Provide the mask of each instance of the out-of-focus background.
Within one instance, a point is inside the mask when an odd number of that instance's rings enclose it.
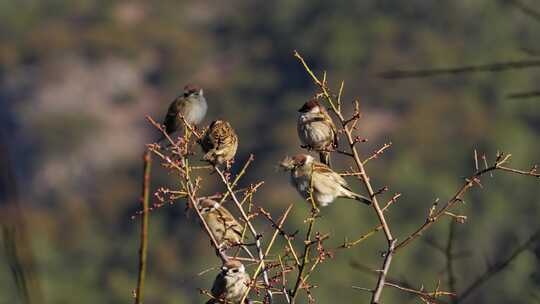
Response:
[[[512,165],[526,169],[540,158],[540,98],[511,98],[513,93],[539,90],[540,74],[534,67],[493,72],[457,74],[423,78],[387,79],[380,74],[393,69],[426,69],[536,59],[540,51],[540,23],[528,8],[540,8],[536,1],[451,0],[443,1],[177,1],[1,0],[0,5],[0,123],[2,142],[2,172],[12,184],[3,188],[4,205],[16,203],[27,233],[25,240],[33,266],[36,303],[129,303],[136,281],[139,222],[130,218],[139,208],[143,149],[158,136],[144,119],[145,114],[161,120],[169,104],[188,81],[204,86],[210,109],[206,122],[219,117],[230,120],[241,138],[235,169],[253,152],[257,158],[242,184],[263,179],[267,182],[256,196],[256,203],[277,214],[291,202],[296,203],[287,229],[301,229],[308,207],[288,184],[288,177],[274,168],[281,157],[301,151],[296,134],[296,110],[317,91],[310,79],[292,55],[296,48],[319,74],[326,69],[331,87],[337,89],[341,80],[345,81],[344,101],[360,98],[363,114],[358,134],[370,140],[359,148],[366,156],[385,142],[393,142],[391,150],[367,166],[375,187],[390,186],[389,194],[400,191],[404,195],[387,215],[397,239],[402,239],[423,222],[432,201],[448,199],[474,167],[474,148],[493,159],[498,150],[513,153]],[[495,174],[466,197],[466,202],[458,211],[468,216],[467,224],[456,226],[456,287],[460,292],[492,264],[506,257],[538,228],[540,186],[533,178]],[[196,289],[210,287],[216,273],[197,274],[218,263],[195,219],[185,217],[183,201],[151,213],[146,303],[200,303],[206,300]],[[313,290],[318,303],[346,303],[368,301],[369,295],[350,286],[373,287],[376,278],[357,265],[379,268],[385,241],[381,234],[352,249],[336,252],[336,258],[324,264],[313,280],[319,287]],[[533,246],[469,297],[467,303],[540,303],[540,262]],[[447,289],[444,256],[432,244],[446,245],[450,219],[444,219],[395,258],[389,276],[432,289],[440,278],[443,289]],[[339,201],[323,211],[317,231],[333,235],[326,245],[336,247],[347,237],[353,240],[377,224],[372,210],[348,201]],[[16,285],[17,270],[6,246],[0,255],[0,303],[24,303]],[[175,177],[154,165],[152,186],[175,186]],[[383,299],[385,303],[415,303],[419,300],[387,287]],[[210,178],[206,190],[208,194],[223,190]],[[336,167],[346,169],[350,164],[337,158]],[[9,229],[3,229],[4,243],[9,243]]]

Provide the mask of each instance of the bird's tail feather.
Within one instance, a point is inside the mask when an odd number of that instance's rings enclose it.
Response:
[[[362,195],[355,193],[351,191],[350,190],[351,198],[363,203],[367,205],[371,205],[372,204],[372,200]]]

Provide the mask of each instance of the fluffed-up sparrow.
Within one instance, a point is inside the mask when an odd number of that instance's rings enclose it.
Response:
[[[228,247],[239,245],[252,259],[254,257],[245,244],[242,243],[242,236],[243,228],[228,210],[217,202],[211,199],[203,199],[198,206],[199,210],[204,220],[207,224],[212,234],[222,249],[223,246]]]
[[[337,129],[332,119],[324,106],[319,103],[315,98],[308,101],[298,110],[299,114],[297,124],[297,131],[302,145],[309,149],[312,149],[319,152],[321,162],[329,166],[330,166],[330,151],[338,147],[338,134]]]
[[[208,199],[203,199],[198,205],[200,213],[210,229],[211,232],[216,240],[220,245],[224,244],[229,246],[241,243],[243,228],[229,211],[214,200]]]
[[[184,87],[183,94],[175,98],[169,107],[163,122],[166,133],[170,136],[174,136],[177,132],[182,130],[183,122],[181,117],[182,115],[188,124],[195,126],[201,123],[205,116],[208,108],[206,100],[203,94],[203,89],[196,85],[189,84]],[[163,140],[166,136],[163,136],[159,141]]]
[[[199,143],[206,154],[204,155],[203,159],[208,161],[213,164],[222,164],[233,159],[237,151],[239,139],[236,133],[230,124],[230,123],[224,120],[215,120],[210,125],[205,133]]]
[[[228,261],[222,266],[221,271],[216,277],[212,288],[211,293],[214,298],[206,302],[206,304],[226,303],[235,304],[239,304],[243,296],[248,290],[248,286],[251,280],[243,265],[240,261],[232,259]]]

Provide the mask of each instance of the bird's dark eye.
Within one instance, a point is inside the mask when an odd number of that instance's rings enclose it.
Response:
[[[186,97],[190,96],[189,95],[189,93],[188,92],[184,92],[183,96]]]
[[[234,273],[236,273],[240,270],[236,269],[233,269],[232,272]]]

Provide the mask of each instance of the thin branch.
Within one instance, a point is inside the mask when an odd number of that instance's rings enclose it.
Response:
[[[419,78],[436,76],[440,75],[457,74],[484,72],[501,72],[516,69],[535,68],[540,66],[540,60],[521,60],[519,61],[497,62],[489,64],[463,66],[450,68],[441,68],[418,70],[389,70],[378,75],[381,77],[387,79]]]
[[[388,286],[413,294],[421,298],[429,303],[443,303],[436,298],[438,297],[443,296],[447,296],[452,297],[456,294],[450,292],[436,290],[433,292],[427,292],[422,290],[418,290],[406,287],[401,286],[397,284],[386,282],[385,285]]]
[[[505,155],[503,154],[499,154],[493,166],[478,171],[469,177],[465,179],[465,183],[463,185],[445,205],[438,210],[432,209],[432,211],[423,224],[415,231],[395,247],[396,251],[404,247],[419,236],[439,219],[443,215],[447,215],[450,208],[454,206],[457,202],[461,202],[465,193],[471,188],[476,185],[480,185],[480,177],[485,174],[494,171],[499,170],[527,176],[540,177],[540,174],[537,173],[535,167],[529,171],[519,170],[502,166],[508,161],[511,156],[510,154]]]
[[[253,154],[250,154],[249,158],[248,159],[245,163],[241,170],[237,175],[231,184],[231,187],[233,190],[236,186],[238,182],[245,174],[248,168],[254,160],[255,159]],[[219,202],[220,205],[228,198],[229,194],[228,190],[223,196]]]
[[[397,202],[398,198],[400,198],[402,194],[400,193],[395,193],[392,198],[388,201],[382,209],[382,211],[386,211],[391,205]]]
[[[286,283],[287,285],[286,274],[286,270],[282,260],[281,256],[278,256],[279,261],[281,269],[281,273],[282,279],[281,277],[282,283],[282,292],[284,296],[287,303],[291,303],[291,301],[289,293],[287,292]]]
[[[531,170],[527,171],[520,170],[507,167],[503,166],[498,166],[498,170],[514,173],[522,175],[531,176],[535,177],[540,178],[540,173],[537,172],[537,168],[535,164]]]
[[[315,221],[315,216],[313,216],[307,220],[309,220],[308,228],[306,233],[306,237],[304,243],[305,243],[303,253],[303,257],[298,270],[298,273],[294,288],[291,293],[292,303],[296,303],[296,299],[298,295],[298,292],[301,286],[304,281],[303,276],[306,266],[309,261],[310,248],[314,244],[311,240],[312,233]]]
[[[497,262],[493,265],[487,269],[485,273],[479,277],[466,288],[461,293],[456,300],[456,303],[459,303],[463,301],[482,285],[509,266],[511,262],[515,260],[519,255],[529,248],[540,239],[540,229],[538,229],[530,238],[520,245],[506,258],[502,260]]]
[[[534,19],[535,21],[540,22],[540,12],[527,5],[520,1],[516,0],[503,0],[503,2],[506,2],[514,6],[520,10],[521,12],[530,17]]]
[[[457,289],[456,288],[456,276],[454,266],[454,257],[455,259],[454,251],[455,233],[457,222],[455,221],[450,221],[449,228],[448,237],[446,247],[444,252],[446,259],[446,272],[447,276],[448,284],[450,291],[455,293]],[[456,299],[452,297],[451,303],[457,303]]]
[[[299,60],[313,80],[316,85],[321,89],[322,94],[325,98],[333,111],[339,119],[347,139],[350,151],[361,177],[361,181],[373,202],[372,206],[382,226],[388,245],[388,249],[385,255],[382,272],[380,272],[376,288],[374,289],[371,301],[372,304],[379,303],[380,298],[385,281],[386,276],[391,262],[396,241],[393,237],[382,210],[380,207],[376,196],[367,173],[364,168],[364,165],[355,146],[358,141],[352,134],[354,127],[348,128],[347,125],[348,122],[337,107],[330,94],[325,82],[320,81],[311,70],[301,55],[295,51],[294,56],[299,59]],[[356,106],[358,113],[358,103],[357,101]]]
[[[269,280],[268,273],[265,267],[264,257],[264,253],[262,251],[261,244],[260,240],[262,236],[258,234],[245,211],[236,196],[230,184],[225,176],[221,170],[216,165],[215,170],[217,172],[235,204],[240,212],[243,219],[247,225],[255,241],[256,248],[261,265],[263,269],[263,278],[267,288],[266,290],[267,296],[269,303],[273,302],[272,301],[272,293],[270,290],[271,285]]]
[[[392,142],[388,142],[390,143],[385,143],[381,148],[377,150],[369,157],[362,162],[363,166],[364,165],[371,160],[377,158],[384,153],[384,151],[392,146]]]
[[[268,256],[273,245],[278,235],[282,232],[282,227],[290,211],[292,210],[293,204],[290,204],[285,211],[282,216],[278,224],[276,225],[275,230],[270,242],[265,251],[264,256]],[[264,259],[261,259],[253,275],[253,281],[258,275],[262,268],[263,270],[263,275],[268,272],[264,268],[265,266]],[[243,303],[249,293],[250,288],[248,288],[242,299],[239,303]],[[267,286],[267,290],[271,289],[270,288],[269,282],[264,281]],[[289,297],[285,292],[287,300]],[[280,259],[281,262],[281,258]]]
[[[137,284],[134,303],[139,304],[143,303],[143,295],[147,262],[148,240],[148,232],[149,218],[148,214],[149,204],[149,190],[150,184],[151,162],[151,156],[150,151],[146,151],[143,156],[144,170],[142,188],[143,188],[142,195],[142,200],[143,210],[141,222],[139,257],[139,267]]]
[[[343,244],[338,247],[338,248],[342,248],[347,249],[357,245],[376,233],[377,232],[381,230],[383,228],[382,225],[379,225],[360,237],[360,238],[354,241],[350,242],[346,240],[345,240]]]
[[[171,165],[171,167],[179,171],[183,178],[182,186],[183,188],[182,192],[186,194],[189,202],[195,211],[203,227],[205,232],[210,239],[212,245],[216,251],[216,253],[220,258],[222,262],[226,262],[229,258],[224,252],[215,238],[208,225],[204,219],[198,207],[198,200],[195,195],[195,190],[192,184],[191,177],[191,172],[188,160],[184,157],[181,158],[182,164],[181,166],[177,163],[173,161],[170,157],[158,151],[153,145],[149,145],[148,149],[159,157],[166,162]],[[154,122],[151,117],[147,116],[147,119],[157,128],[161,130],[162,126]]]
[[[507,95],[506,94],[506,98],[513,99],[521,99],[532,98],[536,98],[540,97],[540,91],[529,91],[525,92],[521,92],[511,93]]]
[[[263,215],[272,225],[272,227],[278,231],[280,235],[282,235],[285,240],[290,251],[293,256],[294,260],[295,258],[296,265],[300,265],[300,262],[293,245],[292,244],[291,240],[298,231],[292,234],[287,233],[287,232],[282,229],[282,223],[277,223],[271,218],[270,213],[265,210],[262,207],[258,209]],[[266,255],[268,254],[267,252]]]

